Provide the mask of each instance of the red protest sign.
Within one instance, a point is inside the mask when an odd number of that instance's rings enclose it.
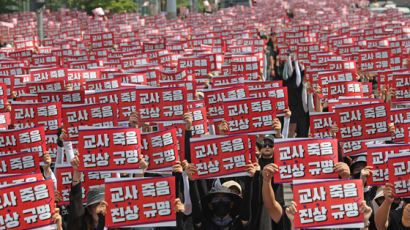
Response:
[[[402,154],[395,156],[393,156],[389,155],[387,165],[388,163],[389,180],[388,181],[393,184],[394,184],[395,193],[395,197],[409,197],[410,195],[410,156],[408,151],[406,154]]]
[[[392,101],[395,102],[410,101],[410,89],[409,91],[410,85],[410,75],[409,73],[403,74],[398,73],[393,75],[393,82],[392,86],[395,90],[395,93],[392,98]]]
[[[140,146],[141,142],[140,130],[137,128],[101,128],[95,129],[89,129],[79,130],[78,147],[80,164],[79,169],[81,171],[114,171],[132,169],[138,169],[139,161],[139,156],[141,152]]]
[[[44,127],[33,127],[35,128],[21,129],[17,129],[4,131],[0,131],[0,155],[10,154],[11,153],[30,152],[34,152],[39,153],[40,158],[46,149],[46,143],[45,136]]]
[[[31,173],[38,173],[40,172],[39,163],[39,155],[36,153],[16,153],[18,154],[14,154],[4,155],[0,156],[0,172],[3,174],[10,174]]]
[[[322,91],[322,95],[328,98],[329,99],[339,98],[340,96],[351,97],[357,97],[362,98],[363,96],[363,87],[361,83],[359,82],[355,82],[351,81],[349,82],[330,82],[323,87]]]
[[[198,168],[198,173],[193,175],[193,177],[199,179],[226,176],[243,175],[245,171],[245,166],[250,159],[248,139],[248,135],[233,135],[231,136],[217,137],[207,138],[191,139],[191,161]]]
[[[121,84],[121,79],[101,79],[99,80],[90,80],[85,82],[84,85],[84,89],[87,90],[94,90],[98,91],[108,89],[115,89],[120,88]]]
[[[145,158],[148,165],[148,170],[163,170],[170,169],[175,163],[178,159],[178,153],[177,136],[176,129],[174,128],[172,129],[164,130],[159,132],[147,133],[141,135],[142,151],[141,151]]]
[[[63,106],[62,112],[63,118],[63,126],[67,132],[68,136],[68,140],[74,140],[78,138],[78,130],[79,126],[102,126],[115,127],[118,125],[117,114],[117,105],[113,103],[106,103],[108,104],[80,105],[75,105]]]
[[[37,82],[27,82],[26,85],[26,92],[30,94],[35,94],[39,92],[48,91],[59,91],[64,89],[64,84],[65,86],[64,80],[57,80],[59,81],[55,81]]]
[[[293,188],[294,194],[294,200],[297,204],[298,210],[295,214],[294,223],[295,228],[310,228],[327,226],[328,228],[332,228],[331,226],[343,228],[342,225],[351,224],[355,227],[359,227],[364,225],[364,214],[359,212],[360,206],[359,208],[360,203],[363,199],[363,186],[361,180],[329,180],[327,181],[316,181],[309,183],[294,184]]]
[[[185,155],[185,138],[186,134],[185,125],[183,121],[171,121],[167,122],[159,122],[157,123],[159,131],[171,129],[176,129],[177,141],[178,150],[179,154],[180,161],[182,162],[185,158],[184,153]]]
[[[9,125],[11,124],[11,120],[10,113],[8,112],[3,112],[5,113],[0,113],[0,129],[7,130]]]
[[[275,141],[274,155],[275,163],[279,168],[279,173],[274,175],[274,179],[275,183],[290,183],[294,180],[301,179],[322,179],[337,178],[338,174],[334,170],[334,166],[338,161],[337,156],[338,148],[336,139],[284,139]]]
[[[112,48],[114,44],[114,36],[113,32],[107,32],[103,33],[93,34],[90,35],[91,43],[93,49],[104,48]]]
[[[208,123],[207,119],[206,108],[205,107],[201,107],[199,108],[191,108],[189,111],[192,117],[192,137],[199,137],[208,133]]]
[[[335,113],[327,112],[322,112],[318,113],[310,113],[310,127],[314,127],[310,129],[313,138],[333,138],[332,133],[331,135],[332,119]]]
[[[279,115],[283,115],[287,112],[284,111],[288,108],[288,91],[287,87],[278,87],[274,88],[264,88],[249,90],[249,96],[253,98],[265,98],[267,97],[274,98],[276,114]]]
[[[34,81],[43,81],[41,82],[48,81],[54,81],[62,79],[65,79],[67,76],[67,69],[63,68],[43,68],[41,69],[32,69],[31,68],[30,73],[32,76]]]
[[[11,116],[14,127],[18,129],[32,127],[40,126],[44,126],[46,134],[52,134],[56,133],[61,123],[61,102],[51,102],[49,103],[13,103]]]
[[[38,101],[41,102],[45,103],[50,102],[61,102],[61,104],[84,104],[85,98],[85,92],[82,90],[78,90],[76,91],[54,91],[38,92]]]
[[[378,103],[376,104],[370,104],[350,106],[342,106],[335,109],[335,117],[334,122],[339,126],[339,132],[337,133],[337,137],[339,141],[346,141],[366,139],[391,139],[391,134],[388,128],[388,124],[390,123],[390,104],[386,103]]]
[[[391,121],[395,126],[395,131],[394,142],[396,143],[400,142],[404,142],[405,136],[405,122],[406,120],[410,120],[410,108],[400,108],[398,109],[392,109],[390,113]]]
[[[0,208],[0,217],[3,220],[0,224],[0,228],[6,229],[10,229],[14,228],[19,229],[31,229],[53,225],[52,214],[55,208],[53,183],[51,179],[45,180],[36,182],[26,183],[5,187],[0,190],[0,197],[3,197]]]
[[[367,141],[363,140],[361,141],[357,141],[339,142],[341,145],[341,147],[342,155],[345,156],[355,155],[366,154],[367,150],[367,146],[370,141]]]
[[[105,183],[105,199],[108,203],[107,208],[108,206],[105,225],[110,228],[125,226],[132,226],[147,225],[152,226],[160,224],[164,225],[169,224],[168,226],[175,226],[176,215],[174,210],[175,188],[175,181],[174,177],[165,177],[161,178],[154,178],[127,180],[119,180]]]
[[[141,121],[153,121],[158,120],[162,121],[173,120],[178,120],[182,118],[183,114],[187,112],[186,99],[186,89],[182,87],[165,88],[163,87],[157,87],[153,88],[142,88],[144,89],[136,88],[138,110],[138,114]]]
[[[67,205],[70,203],[69,196],[71,188],[73,170],[71,166],[56,165],[56,174],[55,174],[57,182],[57,191],[59,191],[62,199],[59,205]],[[115,178],[115,174],[110,172],[84,172],[81,181],[82,191],[83,203],[86,203],[87,199],[87,192],[93,188],[101,186],[105,183],[105,179],[110,178]]]
[[[197,85],[195,81],[160,81],[161,87],[182,87],[186,88],[187,92],[187,100],[192,101],[190,100],[195,100]]]
[[[266,88],[274,88],[283,87],[283,82],[281,81],[245,81],[245,84],[248,86],[249,90],[259,89]]]
[[[232,84],[243,83],[247,80],[248,80],[248,76],[246,75],[230,75],[226,76],[222,75],[224,76],[216,76],[212,78],[212,84],[215,86],[220,86],[228,84]]]
[[[387,145],[376,145],[367,147],[367,166],[373,166],[373,172],[372,176],[368,178],[367,184],[372,185],[383,185],[390,180],[389,175],[388,163],[391,157],[410,152],[410,145],[394,145],[391,144]]]
[[[22,174],[6,176],[1,176],[0,179],[0,187],[1,187],[20,184],[30,182],[40,181],[44,180],[43,174],[41,173],[32,173],[28,174]]]
[[[410,144],[410,120],[406,120],[404,124],[403,123],[404,133],[404,143],[406,144]]]
[[[244,99],[223,101],[224,111],[224,118],[228,123],[229,128],[228,133],[232,134],[239,133],[244,133],[264,131],[272,130],[273,121],[276,117],[275,110],[275,103],[274,99],[270,98],[248,98]]]
[[[330,112],[334,112],[334,107],[337,105],[355,105],[366,104],[379,103],[383,103],[384,101],[385,100],[381,99],[363,98],[345,98],[336,100],[329,101],[328,107],[329,111]]]
[[[204,89],[206,107],[207,109],[207,113],[210,118],[222,118],[224,114],[223,103],[224,100],[229,99],[240,99],[245,98],[249,96],[249,92],[245,86],[236,86],[234,87],[205,90]]]

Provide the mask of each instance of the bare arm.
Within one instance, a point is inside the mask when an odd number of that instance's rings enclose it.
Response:
[[[278,166],[274,164],[270,164],[266,166],[265,166],[262,173],[263,175],[262,195],[264,204],[270,216],[275,223],[279,223],[283,214],[283,211],[281,205],[276,201],[274,192],[271,183],[272,183],[272,179],[273,173],[278,171]]]

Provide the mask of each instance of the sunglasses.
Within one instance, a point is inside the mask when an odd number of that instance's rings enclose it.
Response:
[[[211,203],[215,204],[221,202],[227,202],[225,203],[231,202],[231,199],[229,197],[225,197],[221,198],[214,197],[211,201]]]
[[[272,148],[275,146],[273,144],[269,143],[264,143],[263,146],[264,148],[268,147]]]

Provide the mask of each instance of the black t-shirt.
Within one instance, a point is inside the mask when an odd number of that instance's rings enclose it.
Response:
[[[393,210],[390,212],[389,219],[389,225],[387,229],[388,230],[410,230],[410,227],[407,227],[403,226],[402,222],[403,208],[402,208],[398,210]]]

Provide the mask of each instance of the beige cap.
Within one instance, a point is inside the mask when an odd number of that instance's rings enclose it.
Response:
[[[242,193],[242,189],[239,183],[235,182],[237,181],[229,180],[231,181],[228,181],[222,184],[223,187],[225,187],[229,188],[233,186],[237,187],[237,189],[238,189],[240,193]]]

